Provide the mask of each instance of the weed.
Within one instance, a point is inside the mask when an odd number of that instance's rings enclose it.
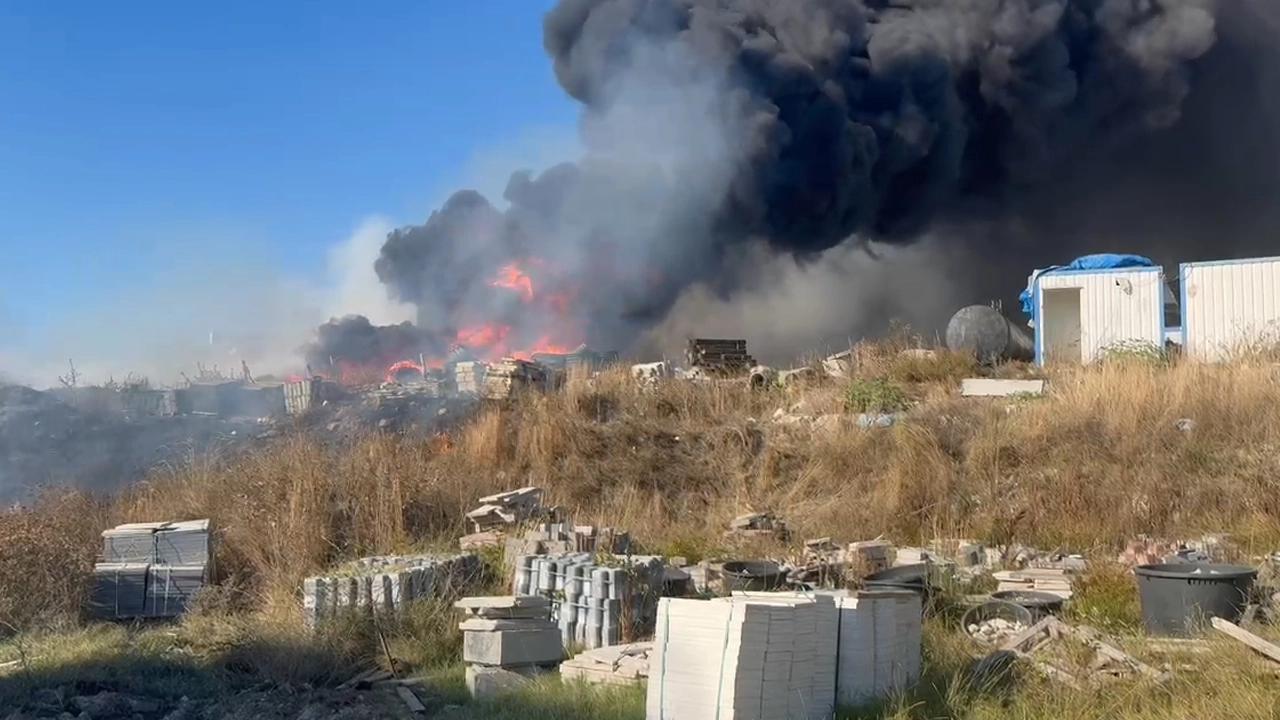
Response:
[[[905,410],[907,406],[907,395],[900,386],[885,379],[858,379],[851,384],[847,392],[846,407],[850,412],[871,413],[890,413]]]

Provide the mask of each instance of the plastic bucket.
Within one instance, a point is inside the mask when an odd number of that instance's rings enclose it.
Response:
[[[1188,637],[1208,623],[1210,618],[1217,617],[1234,622],[1240,618],[1248,601],[1249,591],[1258,572],[1252,568],[1241,566],[1195,563],[1142,565],[1135,569],[1139,590],[1143,621],[1148,632],[1154,635]]]
[[[1062,610],[1065,600],[1058,596],[1050,593],[1025,590],[1012,590],[992,593],[991,597],[995,600],[1009,602],[1027,609],[1033,617],[1037,620],[1049,615],[1058,613]]]
[[[765,592],[776,590],[784,584],[785,576],[783,572],[776,563],[765,561],[734,561],[723,564],[722,574],[726,591],[730,593],[734,591]]]

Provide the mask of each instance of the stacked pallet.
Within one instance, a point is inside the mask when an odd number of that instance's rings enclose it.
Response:
[[[1054,568],[1030,568],[1022,570],[997,572],[992,574],[998,583],[997,592],[1014,591],[1033,591],[1049,593],[1064,599],[1069,599],[1072,595],[1072,574],[1069,570]]]
[[[209,520],[179,522],[134,523],[121,525],[103,532],[103,561],[94,566],[94,583],[90,594],[89,611],[98,619],[167,618],[182,615],[193,598],[210,580],[211,551]]]
[[[713,601],[663,599],[659,605],[657,632],[650,661],[646,716],[649,720],[724,719],[783,720],[831,718],[834,707],[834,648],[828,639],[835,635],[831,598],[773,597],[728,597]]]
[[[575,553],[558,556],[523,556],[517,559],[514,589],[515,595],[537,595],[548,598],[552,603],[552,615],[559,628],[565,645],[578,644],[589,649],[619,645],[626,638],[651,634],[656,619],[657,599],[661,596],[665,575],[665,566],[661,558],[641,556],[626,557],[624,567],[601,567],[592,553]]]
[[[921,595],[910,591],[869,591],[836,598],[839,620],[837,665],[839,669],[836,679],[837,699],[841,706],[857,706],[901,691],[917,681],[922,671],[922,616]]]
[[[488,368],[485,375],[480,394],[482,398],[490,400],[507,400],[522,390],[530,388],[544,389],[548,383],[548,370],[541,364],[516,358],[506,358]]]
[[[303,581],[303,602],[304,620],[308,627],[314,628],[329,622],[365,613],[391,614],[402,612],[412,603],[421,600],[442,597],[466,587],[480,574],[480,561],[476,555],[465,554],[454,556],[423,555],[403,556],[376,556],[363,558],[338,569],[329,575],[308,577]]]
[[[899,692],[918,679],[921,672],[921,609],[919,596],[910,592],[881,591],[852,594],[843,591],[808,595],[792,593],[743,593],[711,601],[664,599],[660,602],[654,647],[650,655],[647,716],[650,720],[680,720],[711,717],[760,719],[831,718],[835,705],[858,705]]]
[[[686,353],[686,359],[690,367],[697,368],[709,373],[718,374],[745,374],[758,364],[747,352],[746,340],[706,339],[695,339],[690,341]]]
[[[454,384],[456,392],[460,395],[471,396],[479,396],[482,392],[488,367],[485,363],[474,361],[457,362],[454,368]]]

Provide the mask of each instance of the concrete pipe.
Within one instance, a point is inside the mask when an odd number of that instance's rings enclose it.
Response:
[[[954,351],[974,354],[981,363],[988,364],[1004,360],[1031,361],[1034,357],[1034,342],[1027,330],[1016,326],[995,309],[985,305],[975,305],[964,308],[957,312],[949,322],[946,333],[947,347]]]

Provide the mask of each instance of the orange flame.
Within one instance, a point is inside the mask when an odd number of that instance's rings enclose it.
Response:
[[[514,262],[501,267],[496,278],[490,282],[490,286],[504,288],[520,292],[523,302],[528,303],[532,302],[535,296],[531,277],[526,273]]]

